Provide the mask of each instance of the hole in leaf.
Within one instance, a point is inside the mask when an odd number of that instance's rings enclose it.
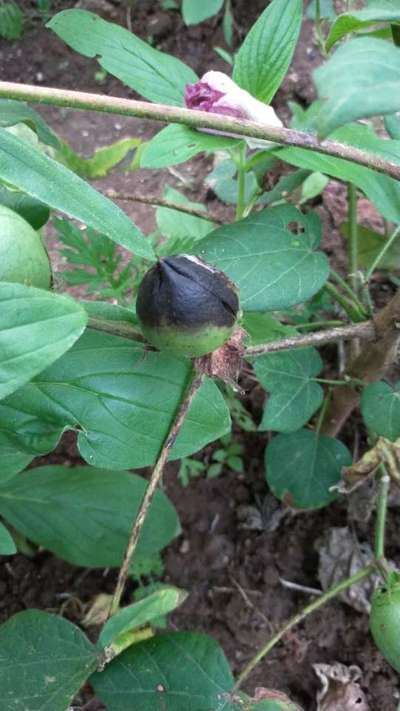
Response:
[[[305,232],[305,229],[303,224],[297,221],[292,221],[287,224],[287,230],[291,232],[296,235],[301,234]]]

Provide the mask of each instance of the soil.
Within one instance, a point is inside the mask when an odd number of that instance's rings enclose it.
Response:
[[[165,572],[162,579],[189,591],[188,599],[169,619],[170,629],[207,631],[221,643],[235,673],[239,671],[275,630],[310,599],[308,595],[283,586],[282,579],[319,589],[316,538],[334,526],[346,526],[349,514],[344,504],[335,504],[321,511],[284,516],[275,530],[270,530],[268,510],[271,503],[263,471],[263,453],[267,435],[234,433],[244,447],[245,475],[226,471],[216,480],[196,479],[183,489],[177,478],[177,465],[168,465],[165,489],[179,512],[183,533],[164,554]],[[258,685],[285,691],[308,711],[316,708],[316,694],[319,684],[312,666],[315,662],[357,664],[362,670],[361,682],[372,709],[396,710],[400,694],[397,677],[375,649],[368,633],[368,617],[336,599],[293,630],[258,666],[245,687],[251,694]],[[96,593],[112,592],[116,574],[113,570],[84,570],[64,563],[43,550],[29,557],[20,555],[6,559],[0,571],[0,618],[2,622],[21,609],[33,607],[59,612],[79,624],[85,608]],[[0,41],[0,79],[133,97],[134,93],[109,75],[101,84],[96,79],[97,64],[72,52],[31,15],[25,35],[15,43]],[[150,36],[157,47],[190,62],[199,75],[211,68],[227,71],[227,66],[212,49],[216,46],[225,46],[219,21],[214,20],[186,29],[178,13],[162,12],[157,3],[141,1],[132,16],[132,30],[146,40]],[[96,148],[127,136],[139,136],[146,141],[160,128],[150,122],[42,106],[38,110],[58,134],[84,155],[91,155]],[[111,188],[122,193],[161,195],[166,183],[184,191],[190,199],[207,202],[209,210],[228,218],[231,210],[220,205],[205,187],[203,181],[211,166],[210,159],[199,157],[172,170],[127,172],[119,169],[94,185],[103,192]],[[293,64],[274,102],[278,114],[286,121],[289,117],[288,101],[296,101],[305,106],[314,98],[311,72],[321,61],[310,22],[306,20]],[[324,248],[335,261],[335,269],[344,270],[345,259],[339,226],[346,218],[345,187],[333,180],[314,204],[324,225]],[[249,3],[241,0],[233,2],[236,24],[236,45],[265,6],[263,0]],[[82,0],[74,6],[85,7],[122,24],[126,23],[125,3],[97,0]],[[81,462],[72,435],[67,434],[51,457],[34,461],[34,465],[52,462],[72,466]],[[155,229],[154,209],[129,201],[122,206],[146,234]],[[254,384],[245,383],[247,391],[244,401],[258,422],[262,397]],[[359,220],[368,226],[381,227],[381,219],[365,199],[359,202]],[[87,686],[75,701],[74,709],[103,709]],[[397,533],[392,516],[388,532],[388,556],[400,565]],[[371,524],[352,522],[352,528],[361,540],[372,540]],[[256,530],[245,526],[243,512],[247,510],[259,517]],[[49,241],[54,264],[62,271],[63,265],[54,241]],[[74,3],[55,1],[52,6],[57,10],[72,7]],[[328,361],[334,358],[334,349],[325,350]],[[207,458],[212,450],[210,446],[199,456]],[[36,3],[26,2],[27,10],[32,11]],[[125,593],[128,601],[134,585]]]

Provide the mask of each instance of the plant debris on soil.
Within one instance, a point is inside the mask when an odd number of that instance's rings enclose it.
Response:
[[[263,453],[268,434],[235,432],[234,436],[244,447],[244,474],[226,472],[217,479],[195,479],[184,489],[177,478],[177,464],[168,465],[165,478],[166,491],[176,507],[182,524],[182,535],[165,551],[163,580],[189,591],[187,601],[170,616],[168,624],[171,629],[204,631],[219,640],[236,674],[279,626],[311,599],[309,593],[288,587],[284,581],[319,590],[317,540],[333,527],[350,526],[357,540],[372,542],[372,524],[350,519],[346,503],[338,502],[323,510],[298,514],[284,512],[268,493],[263,470]],[[336,599],[309,617],[283,638],[249,678],[244,688],[253,695],[255,687],[275,688],[287,693],[307,711],[315,709],[320,683],[312,665],[340,663],[361,668],[360,684],[372,709],[397,710],[400,696],[397,676],[377,651],[368,632],[368,616]],[[92,598],[99,593],[112,593],[117,571],[81,569],[60,561],[44,550],[25,554],[6,558],[0,570],[0,618],[2,622],[20,610],[33,607],[60,613],[79,625]],[[100,83],[96,81],[97,63],[72,52],[32,14],[23,37],[14,43],[0,41],[1,79],[136,98],[134,93],[108,74]],[[131,15],[133,32],[189,63],[200,75],[211,68],[229,72],[228,66],[212,49],[216,46],[225,46],[220,22],[214,18],[198,27],[185,27],[178,12],[162,11],[158,3],[141,1]],[[60,136],[81,153],[89,156],[98,147],[130,135],[149,139],[161,126],[135,119],[42,106],[37,109]],[[210,158],[198,157],[174,170],[124,172],[121,168],[94,184],[102,193],[110,189],[123,193],[161,196],[166,184],[183,189],[189,198],[208,203],[211,212],[226,218],[232,209],[219,204],[203,184],[212,164]],[[288,100],[307,106],[314,98],[311,73],[321,60],[313,35],[312,23],[306,20],[293,64],[273,104],[279,116],[287,123],[290,115]],[[335,260],[335,268],[342,271],[346,262],[339,226],[346,218],[345,187],[333,180],[314,204],[324,226],[324,248]],[[108,0],[83,0],[73,3],[57,1],[53,3],[55,11],[75,6],[91,10],[121,24],[126,24],[126,3]],[[237,0],[233,5],[236,27],[237,45],[265,6],[263,0],[248,2]],[[72,434],[66,434],[55,452],[33,464],[56,463],[71,467],[81,463]],[[152,207],[129,201],[122,206],[146,234],[156,227]],[[388,557],[400,564],[397,527],[398,512],[396,508],[389,518],[387,537]],[[360,200],[359,221],[367,226],[381,227],[381,219],[366,200]],[[87,684],[75,702],[74,709],[102,710]],[[248,387],[244,401],[257,422],[260,414],[260,394]],[[336,348],[330,347],[323,352],[331,362],[326,366],[336,370]],[[64,267],[53,243],[49,244],[57,271]],[[136,583],[131,582],[124,599],[129,601]],[[212,445],[198,456],[209,458]]]

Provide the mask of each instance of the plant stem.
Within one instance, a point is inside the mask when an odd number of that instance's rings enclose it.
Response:
[[[264,657],[282,638],[285,634],[309,615],[346,589],[370,575],[374,569],[374,563],[363,568],[353,575],[332,587],[323,594],[301,610],[288,621],[281,628],[256,654],[245,667],[238,677],[234,687],[234,693],[238,690],[256,666]]]
[[[361,311],[359,307],[355,303],[350,301],[346,296],[342,295],[334,285],[327,281],[324,286],[325,289],[342,308],[352,321],[359,322],[366,318],[363,310]]]
[[[373,320],[368,320],[361,323],[346,325],[335,328],[327,329],[313,333],[298,335],[248,347],[245,350],[244,355],[249,357],[296,348],[300,348],[310,346],[320,346],[325,344],[342,340],[350,340],[357,338],[364,340],[374,340],[376,336],[376,332]],[[93,318],[89,318],[87,327],[131,340],[136,341],[145,342],[143,335],[128,323],[111,321]]]
[[[378,491],[376,515],[375,536],[375,546],[374,550],[376,561],[379,565],[379,562],[385,559],[385,554],[384,550],[385,542],[385,532],[387,512],[388,497],[390,486],[390,478],[383,464],[381,464],[378,481],[379,487]]]
[[[316,425],[315,429],[315,433],[318,437],[320,433],[320,432],[328,406],[330,402],[332,393],[329,389],[325,396],[320,411]]]
[[[151,503],[158,486],[161,481],[166,463],[171,450],[194,398],[202,383],[204,375],[193,370],[186,392],[179,407],[177,414],[169,432],[164,442],[146,489],[133,525],[118,578],[110,609],[109,616],[113,615],[118,609],[129,572],[130,565],[137,547],[142,529]]]
[[[311,378],[310,380],[313,382],[335,386],[336,385],[348,385],[352,384],[353,381],[342,380],[338,380],[319,378]]]
[[[297,348],[307,347],[312,345],[317,347],[331,342],[336,342],[340,340],[350,340],[357,338],[367,340],[374,340],[376,336],[374,321],[370,320],[362,323],[355,324],[339,327],[302,335],[294,336],[263,344],[247,347],[244,352],[245,357],[262,355],[268,353]]]
[[[108,190],[106,194],[109,198],[116,200],[135,202],[164,207],[188,214],[194,216],[219,224],[225,224],[225,221],[217,217],[211,215],[203,210],[191,207],[181,204],[177,204],[172,201],[159,197],[132,195],[122,194],[112,190]]]
[[[368,270],[365,279],[366,283],[369,281],[374,271],[388,250],[389,249],[400,232],[400,225],[394,231],[390,237],[386,240],[383,247]]]
[[[118,336],[143,343],[145,340],[141,332],[127,322],[105,321],[93,317],[89,317],[87,327],[96,330],[112,334],[113,335]]]
[[[322,320],[318,321],[292,324],[296,329],[307,330],[311,330],[319,328],[326,328],[330,327],[343,326],[344,322],[340,320]]]
[[[246,177],[246,169],[245,165],[246,161],[246,144],[243,142],[239,149],[239,160],[237,161],[238,175],[237,181],[238,187],[238,193],[236,211],[236,221],[240,220],[243,216],[245,208]]]
[[[361,313],[363,313],[365,318],[365,311],[364,306],[359,299],[357,295],[349,285],[335,270],[331,269],[330,273],[332,277],[343,289],[354,303]]]
[[[0,82],[0,97],[79,109],[90,110],[128,116],[132,116],[164,122],[184,124],[193,128],[207,128],[270,141],[286,145],[299,147],[327,155],[331,155],[363,165],[400,180],[400,165],[391,162],[376,154],[370,153],[347,144],[342,144],[332,140],[321,140],[316,136],[303,132],[201,111],[172,106],[96,94],[7,82]]]
[[[353,290],[357,294],[359,291],[358,264],[358,238],[357,215],[357,197],[356,188],[352,183],[348,183],[348,209],[349,229],[350,229],[348,245],[348,249],[349,269],[350,273],[349,280]]]

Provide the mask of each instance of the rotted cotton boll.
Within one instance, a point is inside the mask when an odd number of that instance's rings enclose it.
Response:
[[[239,316],[239,301],[238,288],[225,274],[197,257],[189,255],[180,255],[161,259],[147,271],[139,287],[136,306],[137,314],[143,333],[150,344],[161,350],[190,357],[198,357],[214,351],[225,343],[233,332]]]

